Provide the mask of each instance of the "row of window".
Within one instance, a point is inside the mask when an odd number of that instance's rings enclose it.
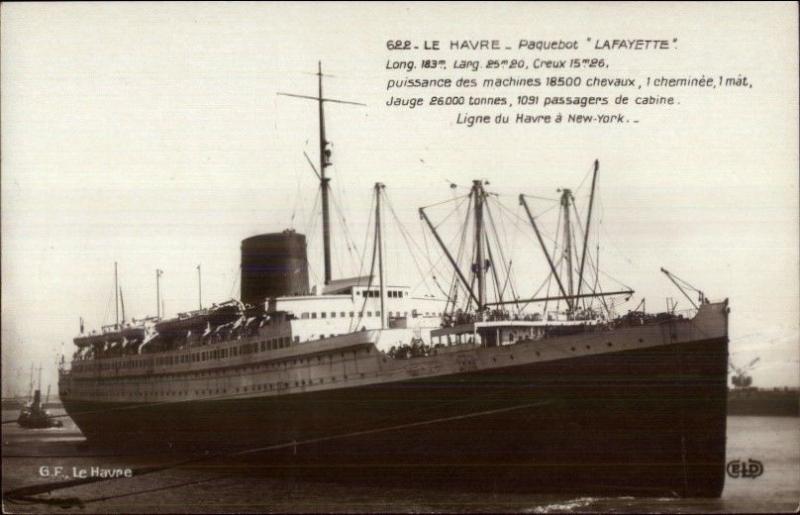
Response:
[[[165,382],[194,380],[204,377],[217,377],[223,378],[241,376],[243,370],[260,370],[279,369],[288,370],[298,365],[320,363],[325,359],[331,364],[333,360],[334,353],[324,355],[318,355],[313,357],[286,359],[264,363],[246,365],[238,367],[225,369],[218,369],[188,373],[159,375],[159,379]],[[103,382],[103,385],[99,385],[91,378],[77,378],[73,394],[108,397],[120,394],[137,396],[160,395],[186,395],[179,392],[155,392],[151,394],[147,394],[140,392],[125,392],[115,391],[114,387],[120,385],[142,385],[141,380],[134,378],[116,377]],[[366,348],[361,350],[335,353],[342,359],[352,353],[352,359],[357,359],[357,353],[371,354],[371,348]],[[325,381],[322,377],[317,379],[301,380],[294,381],[295,386],[321,384]],[[235,388],[235,393],[248,392],[248,387]],[[282,383],[288,388],[291,383],[282,381],[274,384],[279,387]],[[207,390],[195,390],[195,394],[207,392]],[[335,383],[338,376],[332,376],[330,380]],[[342,379],[347,380],[348,376],[344,374]],[[256,386],[251,390],[256,392]],[[223,393],[228,393],[226,388]],[[364,372],[360,376],[364,378]]]
[[[191,355],[192,362],[200,362],[217,359],[222,359],[272,350],[289,347],[292,339],[288,336],[270,339],[242,344],[237,347],[225,348],[195,353]],[[188,362],[189,355],[177,356],[182,359],[180,362]],[[173,364],[172,357],[168,357],[168,362],[162,364],[170,365]],[[294,337],[295,344],[299,342],[299,336]]]
[[[166,366],[185,363],[203,362],[214,359],[221,359],[289,347],[292,339],[288,336],[247,343],[231,347],[174,356],[166,356],[131,360],[88,362],[90,363],[80,363],[75,365],[76,371],[87,369],[112,370],[119,369],[123,370],[149,368],[156,366]],[[299,336],[294,338],[295,343],[299,343]]]
[[[329,318],[337,318],[337,312],[303,312],[301,315],[301,319],[317,319],[318,317],[322,319]],[[339,318],[348,318],[347,312],[339,312],[338,314]],[[373,312],[371,311],[367,311],[360,316],[373,317]],[[350,310],[349,314],[349,318],[355,318],[356,313]],[[381,317],[381,312],[375,310],[374,315],[376,317]],[[389,316],[392,317],[392,312],[388,312]],[[400,312],[397,312],[397,316],[400,316]]]
[[[380,298],[380,290],[363,290],[363,297],[374,298]],[[390,298],[401,298],[404,296],[404,292],[396,290],[386,290],[386,296]],[[360,296],[362,295],[361,291],[357,291],[356,294]],[[405,292],[405,296],[408,297],[408,292]]]
[[[327,357],[327,362],[332,363],[335,352],[324,355],[318,355],[314,357],[285,359],[258,363],[241,365],[222,369],[215,369],[167,374],[157,374],[158,379],[166,381],[179,380],[191,380],[204,377],[218,376],[227,377],[241,376],[244,371],[251,370],[255,372],[260,370],[281,369],[288,370],[298,365],[309,365],[313,362],[320,363]],[[107,382],[115,384],[137,384],[141,381],[135,376],[128,377],[121,376],[108,378]],[[343,360],[352,352],[352,359],[356,359],[358,353],[363,352],[369,354],[372,350],[368,347],[358,351],[339,352],[339,357]],[[96,379],[92,377],[75,377],[76,382],[81,383],[88,381],[93,383]]]
[[[357,315],[354,311],[346,312],[333,312],[302,312],[300,318],[303,319],[315,319],[319,318],[323,319],[330,318],[353,318]],[[378,311],[368,311],[360,313],[362,317],[380,317],[382,312]],[[394,317],[408,317],[408,311],[402,312],[398,311],[394,312],[390,311],[387,314],[389,318]],[[442,312],[424,312],[424,316],[442,316]],[[415,318],[422,314],[414,310],[411,317]]]
[[[276,383],[267,383],[254,385],[251,387],[243,387],[231,388],[231,393],[245,393],[261,391],[269,391],[291,388],[291,383],[286,381],[281,381]],[[132,392],[128,395],[139,397],[161,396],[162,397],[167,396],[171,397],[176,396],[180,397],[187,396],[190,391],[162,391],[149,393],[141,392]],[[195,396],[204,395],[224,395],[228,393],[228,388],[219,388],[215,389],[206,389],[194,390]],[[318,384],[323,384],[326,378],[319,378],[315,379],[293,381],[295,387]],[[102,396],[110,397],[120,393],[106,390],[99,393]],[[337,376],[331,376],[330,382],[337,382]],[[348,381],[348,375],[344,374],[341,379]],[[361,378],[365,377],[365,373],[360,373]],[[78,387],[76,393],[81,393]]]

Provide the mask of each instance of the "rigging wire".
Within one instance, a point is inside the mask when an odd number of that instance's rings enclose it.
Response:
[[[518,225],[512,224],[512,227],[516,229],[512,234],[511,243],[509,249],[509,270],[508,279],[512,286],[512,294],[516,296],[513,286],[516,282],[516,274],[512,265],[513,263],[513,258],[516,254],[518,240],[520,231],[519,230]],[[506,225],[502,209],[500,210],[499,215],[501,219],[501,224],[504,228]],[[518,202],[516,208],[518,211],[522,208]],[[502,208],[502,203],[498,202],[498,203]]]
[[[562,214],[562,210],[559,208],[555,235],[557,235],[553,241],[553,249],[550,256],[559,256],[559,257],[553,268],[561,273],[563,270],[562,264],[564,256],[558,253],[559,248],[558,237],[561,231]],[[556,310],[560,312],[560,299],[556,303]],[[550,288],[548,285],[547,296],[549,297],[551,294]],[[548,302],[545,302],[544,310],[547,309]]]
[[[576,236],[578,231],[570,230],[570,234],[572,238],[572,247],[574,250],[573,256],[577,258],[578,255],[579,257],[577,240]],[[574,276],[578,276],[579,272],[579,264],[575,258],[572,263],[574,268],[571,272]],[[578,218],[574,202],[572,204],[573,210]],[[581,224],[579,218],[576,220],[578,223],[579,228]],[[579,282],[582,282],[582,278],[578,278]],[[573,303],[573,309],[575,309],[575,305]]]
[[[110,293],[106,304],[106,310],[103,317],[103,325],[108,325],[108,319],[110,314],[112,298],[113,297],[115,296],[114,288],[113,287],[111,288],[113,293]]]
[[[499,284],[500,279],[497,273],[497,268],[491,248],[490,242],[489,235],[488,231],[484,234],[486,242],[486,248],[488,256],[491,269],[491,274],[493,279],[492,284],[495,288],[495,298],[499,301],[503,301],[502,297],[500,283]],[[483,266],[483,264],[479,264],[479,266]]]
[[[363,268],[365,264],[365,259],[366,251],[368,247],[367,243],[368,243],[370,233],[369,228],[372,223],[372,220],[374,212],[374,204],[375,200],[373,196],[371,203],[368,216],[367,223],[365,227],[365,231],[364,240],[362,247],[362,253],[360,258],[360,262],[358,272],[357,286],[360,286],[360,282],[363,272]]]
[[[579,236],[582,240],[585,234],[584,230],[584,226],[576,205],[574,195],[572,198],[573,202],[571,203],[574,216],[578,231],[571,231],[573,238],[573,245],[575,249],[575,256],[580,255],[577,245],[577,236]],[[579,275],[579,283],[577,287],[579,291],[585,282]],[[585,310],[586,307],[586,299],[577,299],[582,305]],[[580,272],[580,263],[573,263],[578,266],[574,272],[578,275]]]
[[[486,202],[486,210],[491,228],[495,238],[500,256],[500,261],[503,267],[503,270],[506,275],[506,279],[505,283],[508,284],[510,276],[511,261],[506,259],[503,249],[503,245],[500,239],[500,232],[498,231],[493,212],[490,207],[490,203]],[[498,282],[498,290],[497,295],[500,302],[502,299],[505,288],[500,288]],[[517,296],[512,282],[511,289],[512,298],[517,299]],[[493,264],[494,274],[497,279],[497,267]],[[494,202],[499,204],[498,200],[494,198]],[[516,306],[518,310],[520,305],[517,302]],[[487,230],[487,241],[489,237]]]
[[[522,218],[518,211],[522,209],[520,204],[517,204],[517,212],[512,211],[500,201],[495,202],[500,208],[500,214],[501,218],[505,214],[506,218],[515,230],[513,234],[511,256],[516,251],[519,234],[523,234],[531,243],[535,241],[528,230],[530,224],[529,220]],[[512,260],[509,258],[509,283],[514,287],[516,274],[512,266]],[[540,213],[536,218],[553,209],[553,206]],[[547,235],[542,236],[555,243],[555,239],[551,238]],[[529,304],[525,304],[519,307],[522,312]],[[552,277],[552,271],[548,271],[548,277]],[[542,311],[546,311],[546,304]],[[548,282],[548,291],[551,288]],[[515,299],[517,296],[516,291],[514,293]],[[541,287],[536,293],[540,291]]]
[[[317,233],[316,228],[320,217],[316,215],[320,202],[321,192],[318,188],[313,205],[305,224],[305,233],[307,237],[307,247],[310,247],[315,240]],[[309,266],[308,269],[312,277],[313,282],[317,285],[320,281],[316,273],[314,267]]]
[[[559,202],[559,199],[556,199],[545,197],[535,195],[527,194],[523,194],[524,197],[534,199],[547,201],[554,202]]]
[[[445,275],[438,269],[445,257],[444,253],[440,253],[439,258],[434,262],[431,257],[431,251],[429,247],[426,234],[429,229],[424,226],[422,219],[420,219],[420,228],[423,235],[423,239],[425,247],[423,256],[430,266],[428,273],[434,272],[439,275]],[[433,281],[446,298],[445,311],[446,313],[452,299],[454,301],[458,297],[453,295],[453,291],[457,291],[457,285],[453,283],[457,278],[457,273],[453,270],[453,280],[448,285],[448,291],[446,292],[439,282],[436,275],[431,276]],[[460,207],[469,200],[466,213],[469,214],[469,208],[471,205],[471,195],[456,197],[461,200],[453,210],[460,211]],[[459,249],[463,248],[463,235],[457,232],[449,243],[452,247],[452,243],[461,235],[462,241]],[[423,249],[411,238],[421,253]],[[456,263],[460,262],[460,254],[461,250],[459,250],[459,256],[455,259]],[[453,214],[451,212],[448,217]]]
[[[461,268],[463,268],[462,260],[471,259],[474,251],[467,252],[467,235],[470,229],[470,224],[473,201],[472,193],[470,194],[465,213],[465,220],[462,226],[462,230],[460,234],[460,240],[456,260],[456,264]],[[469,294],[465,285],[461,285],[458,279],[455,269],[452,274],[451,282],[452,286],[453,298],[457,298],[457,293],[459,289],[463,288],[467,298],[467,303],[464,309],[468,310],[472,301],[472,295]],[[471,271],[470,288],[474,286],[475,272]],[[456,305],[455,300],[453,303],[453,309],[455,312]],[[472,271],[472,266],[468,268]]]
[[[528,219],[524,218],[517,212],[513,212],[501,203],[496,203],[505,211],[506,211],[513,220],[515,220],[515,226],[521,233],[529,234],[528,231],[524,231],[520,229],[520,223],[524,227],[529,227],[530,223]],[[545,214],[559,206],[555,205],[533,215],[533,219],[538,219]],[[555,242],[558,236],[552,237],[542,232],[542,237],[552,242]],[[535,241],[532,237],[530,241]]]
[[[384,195],[385,202],[388,207],[391,214],[408,249],[417,271],[420,275],[421,279],[424,283],[427,290],[432,291],[427,282],[426,277],[423,273],[416,257],[410,241],[410,235],[400,220],[388,195]],[[416,287],[412,290],[412,294]]]
[[[346,217],[340,204],[337,200],[335,196],[331,196],[336,212],[341,222],[342,227],[348,252],[351,257],[353,256],[353,251],[355,251],[355,256],[358,257],[358,249],[356,243],[349,230]]]
[[[458,207],[462,204],[457,204],[456,208],[453,210],[443,219],[437,224],[433,227],[438,228],[442,226],[442,225],[446,223],[449,218],[454,214],[458,213]],[[452,200],[458,200],[459,198],[459,197],[456,198]],[[466,197],[461,196],[460,198],[465,198]]]
[[[367,300],[371,290],[374,274],[374,270],[377,246],[377,238],[373,234],[372,245],[372,256],[371,260],[370,271],[367,282],[366,290],[362,292],[363,296],[363,302],[361,308],[358,313],[358,318],[353,318],[348,326],[349,332],[353,332],[361,322],[363,318]],[[372,196],[372,200],[370,206],[368,221],[366,225],[365,238],[364,243],[363,252],[366,253],[368,239],[370,232],[370,225],[373,225],[373,215],[377,200],[376,196]],[[355,285],[360,286],[363,272],[363,265],[365,264],[364,255],[362,255],[362,259],[357,281]]]
[[[547,292],[550,288],[550,284],[554,278],[552,273],[547,275],[547,276],[540,285],[531,296],[531,298],[537,297],[543,288],[547,285]],[[526,302],[521,305],[520,312],[524,311],[532,302]],[[545,302],[546,307],[547,302]]]
[[[426,209],[438,206],[459,200],[471,196],[471,194],[466,194],[468,195],[464,195],[455,197],[439,202],[425,206],[421,206],[421,209]]]
[[[298,210],[298,208],[302,210],[302,204],[303,206],[302,197],[303,199],[302,190],[302,186],[301,181],[300,174],[296,166],[293,167],[296,183],[295,198],[291,216],[290,218],[289,227],[294,228],[294,223]]]
[[[594,171],[594,163],[592,163],[592,164],[589,168],[579,184],[573,191],[573,192],[577,194],[586,181],[590,175],[592,175]]]

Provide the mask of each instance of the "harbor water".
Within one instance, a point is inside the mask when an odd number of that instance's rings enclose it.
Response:
[[[269,472],[266,457],[236,463],[214,460],[185,465],[131,478],[120,478],[57,490],[39,496],[46,503],[13,502],[3,497],[4,511],[10,513],[119,513],[128,512],[153,513],[348,512],[396,512],[400,513],[479,512],[563,513],[575,511],[626,513],[653,512],[673,513],[696,512],[759,512],[768,513],[796,511],[800,505],[800,417],[729,416],[728,420],[727,460],[731,463],[723,494],[719,499],[608,497],[581,495],[550,495],[484,491],[477,492],[454,485],[442,488],[392,483],[368,484],[335,478],[308,479],[295,474],[290,477]],[[65,416],[63,428],[25,430],[14,424],[3,424],[3,492],[36,484],[56,483],[101,471],[116,473],[178,462],[188,457],[158,452],[127,455],[86,447],[81,431]],[[14,420],[18,412],[3,409],[3,421]],[[55,416],[63,411],[50,410]]]

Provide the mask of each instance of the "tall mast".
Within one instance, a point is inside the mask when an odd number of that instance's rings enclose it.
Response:
[[[328,143],[325,134],[321,62],[318,62],[318,94],[319,126],[320,162],[320,178],[322,205],[322,215],[324,258],[324,277],[325,285],[330,284],[332,271],[331,264],[330,229],[329,198],[329,186],[330,178],[326,176],[326,168],[331,165],[330,160],[331,151],[328,147]]]
[[[590,199],[587,218],[586,227],[584,233],[584,238],[582,254],[579,271],[578,289],[576,293],[580,296],[583,279],[583,273],[587,251],[587,247],[590,227],[593,209],[593,204],[595,191],[595,187],[599,166],[599,161],[595,159],[593,176],[591,188]]]
[[[570,205],[571,190],[564,188],[561,199],[561,204],[564,214],[564,256],[567,265],[568,283],[568,296],[573,298],[574,292],[573,273],[572,250],[570,213],[569,209]],[[568,300],[568,306],[571,310],[573,306],[572,300]]]
[[[330,235],[329,188],[330,178],[326,176],[326,168],[332,165],[330,158],[332,153],[325,132],[324,110],[323,106],[324,102],[330,102],[364,106],[365,104],[323,97],[321,62],[318,62],[318,96],[312,96],[284,93],[278,93],[278,95],[315,100],[318,104],[319,128],[319,162],[320,170],[316,172],[320,181],[322,204],[322,218],[324,265],[324,277],[325,285],[330,284],[332,273]]]
[[[475,271],[477,276],[478,288],[478,312],[482,311],[486,303],[485,270],[486,272],[485,263],[483,241],[483,211],[484,193],[481,180],[473,180],[473,193],[475,197],[474,211],[475,221],[476,268]]]
[[[384,302],[384,294],[385,283],[383,263],[383,251],[381,221],[381,191],[385,186],[381,183],[375,183],[376,207],[375,217],[376,217],[375,233],[378,256],[380,293],[380,306],[381,328],[385,329],[386,316]]]
[[[115,329],[119,329],[120,322],[119,315],[119,294],[118,277],[118,273],[117,262],[115,262],[114,265],[115,294]]]

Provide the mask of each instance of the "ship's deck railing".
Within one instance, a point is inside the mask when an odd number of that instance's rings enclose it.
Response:
[[[385,353],[388,358],[395,359],[410,359],[414,358],[434,356],[443,352],[447,352],[454,347],[458,347],[475,346],[480,345],[479,341],[472,340],[459,343],[454,342],[448,345],[443,343],[430,344],[423,342],[414,342],[407,344],[393,346]]]
[[[679,316],[683,316],[685,318],[689,319],[694,318],[697,314],[699,309],[695,308],[688,308],[686,309],[673,311],[673,313]]]
[[[429,344],[421,340],[402,345],[392,346],[386,353],[387,357],[395,359],[407,359],[431,356],[455,347],[482,346],[481,329],[527,327],[540,329],[540,339],[547,339],[579,333],[612,331],[616,328],[645,325],[654,325],[676,320],[689,320],[697,314],[698,309],[687,309],[670,312],[654,313],[630,312],[626,315],[610,321],[605,320],[537,321],[506,320],[478,321],[457,326],[443,327],[431,332],[431,339],[439,338],[438,342]],[[519,343],[532,341],[528,336],[521,339],[501,342],[502,347]],[[448,338],[445,343],[440,340],[444,337]]]

